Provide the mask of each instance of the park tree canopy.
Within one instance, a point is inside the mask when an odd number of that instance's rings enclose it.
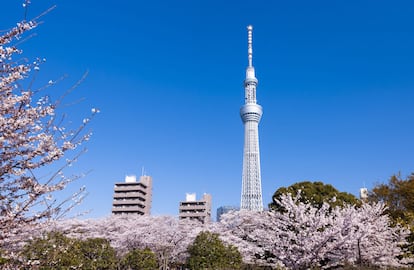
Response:
[[[282,187],[277,190],[272,197],[272,201],[269,205],[269,209],[278,210],[282,210],[279,205],[277,200],[280,200],[282,194],[290,194],[294,197],[296,197],[300,191],[300,197],[299,201],[305,203],[309,203],[316,207],[320,208],[324,202],[328,203],[332,207],[338,206],[342,206],[346,204],[359,205],[359,200],[353,195],[349,193],[345,192],[341,192],[329,184],[325,184],[322,182],[315,182],[305,181],[296,183],[288,187]]]
[[[414,172],[405,179],[402,178],[400,174],[395,175],[391,176],[387,184],[379,184],[375,186],[369,194],[369,200],[377,202],[379,201],[383,202],[387,205],[389,214],[392,219],[397,222],[402,223],[405,225],[414,225]]]
[[[101,238],[91,238],[82,240],[66,237],[63,233],[57,232],[50,232],[43,236],[29,241],[24,247],[21,256],[22,263],[33,268],[40,267],[40,269],[116,269],[116,256],[115,251],[110,245],[108,240]],[[16,264],[15,269],[20,268]]]
[[[414,254],[414,172],[405,179],[402,178],[400,174],[392,175],[387,183],[377,184],[369,193],[368,201],[375,202],[383,202],[388,206],[386,211],[392,220],[394,224],[400,224],[410,229],[411,233],[408,239],[409,244],[407,247],[412,254]]]
[[[226,246],[220,239],[218,234],[205,231],[199,234],[194,241],[192,245],[190,245],[188,249],[189,257],[187,263],[189,268],[194,270],[199,269],[240,269],[242,264],[242,258],[239,252],[236,247],[230,245]]]

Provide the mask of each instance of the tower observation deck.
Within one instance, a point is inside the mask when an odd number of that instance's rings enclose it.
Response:
[[[256,95],[256,89],[258,82],[255,76],[255,70],[252,63],[253,50],[252,49],[252,34],[253,28],[250,24],[247,28],[248,34],[248,66],[246,70],[246,77],[244,81],[245,95],[245,104],[241,107],[240,112],[241,118],[243,122],[245,131],[244,138],[243,165],[242,177],[241,210],[259,211],[263,210],[262,192],[261,183],[260,157],[258,127],[262,114],[262,107],[257,104]]]

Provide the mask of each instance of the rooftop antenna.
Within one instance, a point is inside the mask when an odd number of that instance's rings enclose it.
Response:
[[[252,47],[252,35],[253,27],[252,25],[248,25],[247,27],[248,33],[248,66],[251,67],[252,67],[252,56],[253,52]]]
[[[142,167],[142,172],[141,176],[145,176],[145,170],[143,165]]]

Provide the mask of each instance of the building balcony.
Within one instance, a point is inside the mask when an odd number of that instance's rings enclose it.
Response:
[[[143,198],[144,201],[145,199],[145,195],[147,194],[143,194],[140,192],[115,192],[114,194],[114,198]]]
[[[206,209],[205,205],[180,205],[179,208],[181,210],[190,210],[201,211],[205,211]]]
[[[128,206],[130,207],[122,207],[118,206],[116,207],[112,207],[112,211],[113,213],[118,212],[133,212],[144,213],[144,207],[134,206],[135,207]]]
[[[188,210],[179,209],[179,212],[180,214],[193,213],[206,214],[210,212],[204,209],[202,210],[198,210],[194,209]]]
[[[113,204],[114,206],[117,205],[141,205],[145,207],[145,200],[135,199],[123,199],[121,200],[113,200]]]
[[[114,191],[117,192],[131,192],[135,191],[144,193],[145,194],[147,193],[147,189],[145,187],[139,186],[117,186],[117,184],[114,188]]]

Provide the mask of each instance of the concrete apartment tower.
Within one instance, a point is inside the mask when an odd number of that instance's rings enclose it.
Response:
[[[179,209],[179,219],[187,219],[198,220],[203,223],[207,223],[211,221],[211,204],[212,198],[210,194],[204,194],[201,200],[196,200],[196,193],[186,193],[186,201],[180,202]]]
[[[252,56],[253,52],[252,47],[252,34],[253,28],[250,24],[247,28],[248,34],[248,66],[246,70],[246,77],[244,81],[245,95],[245,105],[242,106],[240,113],[244,126],[245,131],[243,159],[242,185],[241,198],[241,210],[259,211],[263,210],[260,161],[258,126],[262,115],[262,107],[257,104],[256,95],[256,89],[258,82],[255,76],[255,71],[252,62]]]
[[[137,181],[136,176],[132,174],[132,176],[125,176],[125,182],[115,183],[114,190],[112,213],[116,215],[126,214],[150,215],[150,213],[152,202],[152,177],[144,175],[140,177],[140,181]]]

